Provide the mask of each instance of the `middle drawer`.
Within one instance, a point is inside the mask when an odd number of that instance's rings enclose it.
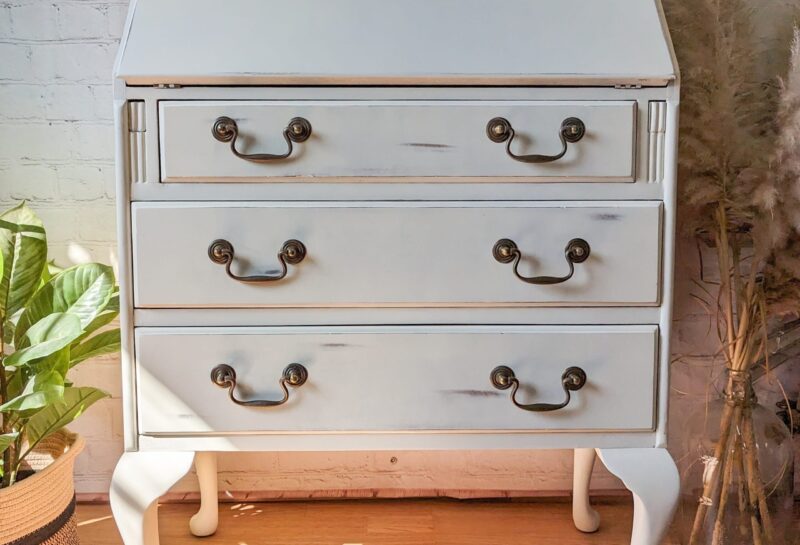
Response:
[[[554,202],[302,203],[173,203],[141,202],[132,204],[134,285],[135,305],[140,308],[234,307],[305,307],[516,305],[657,305],[660,291],[661,202],[612,202],[608,203]]]

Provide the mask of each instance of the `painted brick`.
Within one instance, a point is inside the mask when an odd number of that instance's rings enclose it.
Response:
[[[317,453],[300,452],[284,457],[279,457],[277,462],[280,473],[305,472],[332,472],[361,471],[368,470],[372,464],[372,456],[368,453],[357,453],[335,452]]]
[[[98,243],[76,242],[77,235],[73,235],[70,240],[66,241],[62,240],[48,240],[49,245],[48,254],[49,259],[55,260],[56,264],[62,267],[66,267],[81,263],[96,262],[102,262],[116,267],[117,263],[115,243],[110,242],[106,243]],[[56,233],[57,238],[64,238]]]
[[[63,4],[58,7],[58,34],[61,39],[93,39],[105,37],[106,33],[106,6],[83,3],[78,4]]]
[[[116,228],[116,209],[112,206],[93,206],[91,207],[86,207],[79,212],[79,236],[82,241],[111,241],[115,240]]]
[[[107,35],[112,38],[117,39],[121,36],[123,32],[128,10],[127,2],[126,2],[115,5],[109,5],[106,11],[107,23],[106,27]]]
[[[106,179],[110,173],[107,167],[79,163],[66,165],[58,168],[58,177],[59,197],[65,201],[83,201],[104,198],[106,189]]]
[[[20,122],[8,122],[0,125],[0,140],[3,144],[0,148],[0,160],[4,159],[16,161],[38,160],[53,161],[64,161],[70,159],[75,143],[75,134],[73,129],[70,125],[60,124],[27,124]]]
[[[69,82],[82,82],[105,83],[110,82],[116,47],[110,44],[88,43],[62,43],[60,44],[36,44],[31,46],[33,75],[37,80],[49,82],[54,79]]]
[[[112,436],[112,409],[107,400],[100,400],[87,409],[80,417],[69,425],[69,429],[74,432],[83,435],[89,441],[102,441],[115,440]],[[87,380],[75,380],[76,384],[87,384]]]
[[[51,40],[57,35],[56,28],[57,9],[54,3],[47,2],[38,2],[33,4],[23,5],[14,5],[9,8],[11,25],[9,31],[9,37],[24,40]]]
[[[89,475],[99,475],[106,483],[116,463],[123,452],[123,448],[122,443],[116,440],[95,440],[88,443],[86,448],[89,460],[90,458],[89,471]],[[106,488],[100,489],[100,491],[108,491],[107,485]]]
[[[0,194],[8,192],[8,198],[16,200],[23,200],[52,201],[57,194],[53,191],[57,186],[57,174],[54,168],[36,164],[20,164],[0,172],[0,179],[4,181]]]
[[[31,74],[32,70],[31,58],[32,54],[30,47],[26,45],[10,43],[0,43],[0,59],[3,59],[0,63],[0,80],[21,81]]]
[[[244,468],[255,468],[266,473],[276,473],[280,471],[278,463],[278,456],[273,453],[265,458],[264,453],[253,452],[250,453],[220,454],[218,458],[218,470],[222,472],[234,474],[240,471]]]
[[[94,115],[93,95],[91,86],[84,84],[77,85],[51,85],[46,88],[45,101],[46,118],[50,120],[67,121],[74,121],[92,119]]]
[[[48,254],[49,259],[55,260],[56,264],[63,267],[71,266],[76,264],[92,262],[101,262],[114,266],[116,273],[117,260],[115,243],[98,243],[76,242],[77,237],[75,234],[70,241],[56,240],[48,240],[49,245]]]
[[[118,401],[121,396],[121,385],[118,368],[119,360],[115,355],[113,358],[96,358],[82,362],[71,371],[71,377],[75,384],[80,386],[87,385],[102,389],[112,397],[103,401],[104,406],[111,412],[118,407]],[[110,420],[109,416],[109,426],[107,426],[107,432],[111,432]]]
[[[93,115],[94,119],[100,120],[113,121],[112,88],[110,84],[108,85],[92,85]]]
[[[44,205],[33,202],[32,204],[37,214],[41,219],[47,232],[48,242],[52,244],[57,243],[67,243],[76,239],[77,235],[77,209],[70,207],[63,207],[52,204]]]
[[[11,26],[11,6],[4,4],[0,4],[0,40],[6,41],[10,38]]]
[[[95,160],[104,161],[113,160],[114,154],[114,140],[113,125],[106,123],[87,124],[73,125],[74,135],[72,152],[75,158],[79,160]]]
[[[104,189],[105,197],[110,201],[114,202],[116,197],[116,187],[115,168],[113,164],[112,165],[100,167],[103,173]]]
[[[43,88],[37,85],[17,84],[0,84],[0,119],[23,120],[21,119],[35,120],[39,120],[43,118],[45,114],[45,92]]]

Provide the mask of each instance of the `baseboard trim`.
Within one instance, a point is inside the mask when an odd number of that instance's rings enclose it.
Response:
[[[458,500],[498,500],[567,501],[571,496],[571,490],[473,490],[451,489],[356,489],[340,490],[312,490],[288,491],[272,490],[250,491],[224,491],[219,494],[220,501],[228,503],[255,502],[376,499],[420,499],[443,498]],[[170,492],[160,499],[160,503],[194,503],[199,501],[199,492]],[[630,497],[629,491],[622,489],[599,489],[591,492],[592,497],[599,500]],[[108,493],[76,493],[78,504],[108,503]]]

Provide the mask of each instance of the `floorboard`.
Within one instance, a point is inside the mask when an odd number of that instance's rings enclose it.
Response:
[[[629,499],[611,499],[597,502],[597,508],[603,518],[601,530],[594,534],[581,534],[571,524],[571,504],[566,501],[492,501],[433,499],[414,500],[351,500],[220,504],[220,527],[214,536],[200,539],[190,536],[187,524],[197,505],[184,503],[169,503],[159,506],[161,545],[470,545],[623,545],[628,543],[631,526],[631,503]],[[107,504],[82,504],[78,506],[79,533],[83,545],[122,545]]]

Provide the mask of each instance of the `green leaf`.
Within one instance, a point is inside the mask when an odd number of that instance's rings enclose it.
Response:
[[[51,280],[57,273],[62,271],[63,269],[55,265],[54,260],[49,260],[43,268],[40,280],[39,287],[43,286],[45,284]]]
[[[21,411],[28,411],[41,408],[54,403],[61,399],[64,393],[64,381],[63,376],[56,371],[47,371],[36,375],[30,379],[23,390],[20,395],[0,406],[0,412]]]
[[[19,432],[13,432],[0,435],[0,454],[2,454],[8,447],[12,445],[19,435]]]
[[[94,263],[88,263],[69,268],[57,274],[37,291],[28,304],[17,324],[15,336],[19,348],[19,341],[30,327],[46,316],[55,312],[66,312],[79,316],[82,329],[88,326],[105,310],[115,290],[115,280],[113,270],[110,266]]]
[[[70,367],[71,348],[68,346],[59,350],[48,356],[21,368],[23,370],[31,370],[34,374],[48,371],[57,371],[65,379]]]
[[[97,401],[108,396],[106,392],[95,388],[87,387],[76,388],[72,387],[64,389],[62,399],[39,411],[29,419],[26,427],[29,444],[29,450],[36,446],[42,439],[70,423],[83,413],[87,408]]]
[[[114,353],[120,350],[120,329],[115,329],[102,332],[72,347],[70,351],[70,367],[90,358],[105,354]]]
[[[0,215],[0,252],[3,262],[3,273],[0,279],[0,319],[8,318],[24,306],[38,286],[46,260],[47,249],[46,236],[42,222],[24,202]]]
[[[18,344],[16,351],[6,358],[4,362],[6,366],[19,366],[40,358],[46,357],[67,346],[81,334],[81,325],[80,320],[76,315],[65,313],[55,313],[44,318],[32,326]]]
[[[83,334],[72,344],[74,346],[94,332],[104,326],[112,322],[119,315],[119,292],[115,291],[110,298],[108,303],[103,311],[97,315],[91,323],[84,327]]]

